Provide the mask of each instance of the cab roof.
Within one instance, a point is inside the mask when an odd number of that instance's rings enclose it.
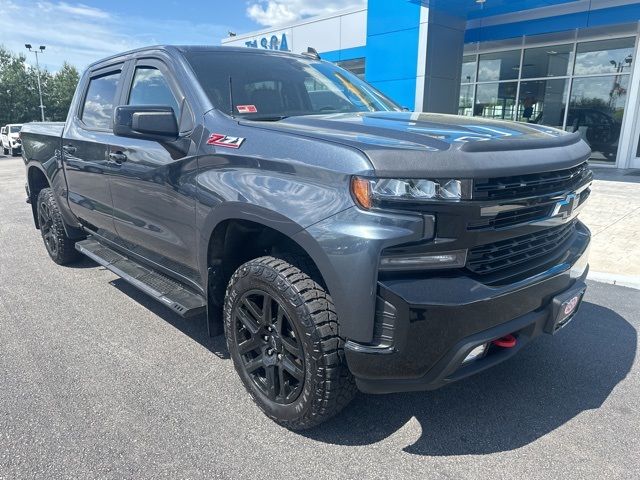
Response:
[[[182,54],[192,52],[225,52],[241,54],[258,54],[280,56],[285,56],[304,57],[303,55],[284,51],[242,47],[203,45],[165,45],[156,45],[138,48],[109,56],[92,63],[86,69],[92,69],[104,63],[110,62],[117,59],[125,60],[131,57],[137,56],[141,53],[163,51],[169,54]]]

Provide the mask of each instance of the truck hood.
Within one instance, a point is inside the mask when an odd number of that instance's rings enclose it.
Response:
[[[489,120],[480,118],[438,114],[402,112],[374,112],[364,113],[297,116],[274,122],[240,121],[242,125],[309,137],[320,140],[343,144],[361,151],[368,157],[378,176],[433,177],[451,177],[466,178],[534,173],[573,167],[589,157],[590,149],[578,134],[569,134],[554,128],[523,123]]]

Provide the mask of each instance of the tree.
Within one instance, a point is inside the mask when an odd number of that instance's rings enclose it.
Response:
[[[78,70],[74,67],[65,62],[59,71],[52,77],[49,89],[49,112],[50,118],[54,121],[62,121],[66,120],[67,114],[77,86],[80,78]]]
[[[26,57],[22,54],[14,54],[0,45],[0,126],[9,123],[22,123],[40,120],[39,98],[37,80],[37,69],[26,64]],[[66,117],[79,77],[77,69],[65,62],[59,71],[53,75],[45,69],[40,69],[40,77],[45,115],[45,119],[51,121],[64,121]]]

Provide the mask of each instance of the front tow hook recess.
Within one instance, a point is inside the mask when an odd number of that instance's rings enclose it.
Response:
[[[511,334],[509,334],[492,341],[492,344],[498,347],[505,348],[512,348],[516,346],[517,341],[515,337]]]

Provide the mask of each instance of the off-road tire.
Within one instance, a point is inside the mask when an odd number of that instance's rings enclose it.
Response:
[[[8,155],[9,153],[9,149],[3,147],[3,155]]]
[[[343,341],[338,335],[338,323],[332,299],[323,287],[299,268],[280,258],[266,256],[251,260],[240,266],[232,276],[226,291],[224,310],[224,326],[227,345],[235,367],[245,387],[257,405],[274,421],[291,430],[303,430],[318,425],[340,412],[353,398],[357,390],[354,379],[347,367],[343,350]],[[299,332],[304,360],[304,379],[302,390],[296,399],[287,404],[279,403],[267,397],[258,387],[245,368],[236,339],[237,331],[236,311],[244,294],[260,290],[265,292],[278,302]]]
[[[40,230],[47,251],[52,260],[58,264],[65,265],[77,261],[80,257],[80,253],[75,250],[75,241],[67,236],[64,227],[64,223],[55,197],[51,188],[44,188],[39,193],[37,199],[37,211]]]

